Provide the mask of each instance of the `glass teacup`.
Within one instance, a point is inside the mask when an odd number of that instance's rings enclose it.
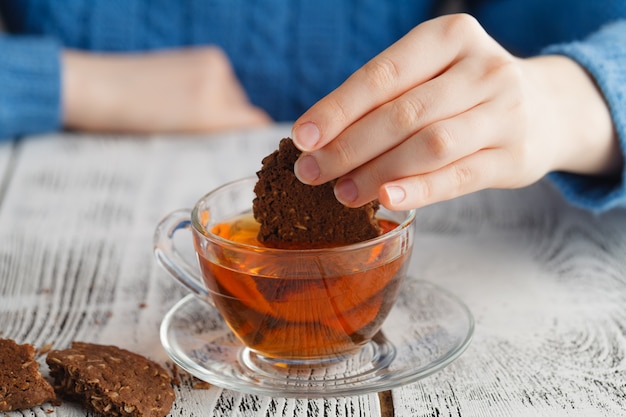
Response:
[[[263,359],[278,364],[308,366],[334,362],[350,357],[366,345],[378,332],[396,300],[406,274],[412,250],[415,212],[379,210],[378,215],[387,231],[377,238],[354,244],[319,249],[278,249],[265,247],[256,240],[258,225],[252,216],[255,176],[224,185],[202,197],[191,210],[177,210],[162,220],[155,233],[155,255],[161,266],[196,295],[217,309],[228,326],[245,347]],[[181,229],[191,229],[200,271],[185,260],[174,243],[174,234]]]

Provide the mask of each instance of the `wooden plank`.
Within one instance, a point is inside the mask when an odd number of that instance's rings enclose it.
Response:
[[[17,147],[18,156],[0,208],[0,335],[41,347],[50,343],[55,348],[63,348],[77,340],[116,345],[142,354],[165,364],[169,361],[160,343],[158,329],[164,313],[187,293],[156,266],[152,250],[152,238],[157,222],[172,210],[191,206],[203,194],[224,182],[254,174],[260,167],[261,158],[276,148],[279,139],[288,133],[287,125],[262,131],[245,131],[205,136],[136,138],[94,135],[59,134],[23,139]],[[350,398],[319,400],[301,400],[252,396],[213,387],[207,390],[194,389],[191,378],[182,378],[172,415],[257,416],[375,416],[381,413],[376,394]],[[66,402],[53,410],[58,416],[83,416],[85,410]],[[34,410],[35,414],[45,414],[50,405]]]

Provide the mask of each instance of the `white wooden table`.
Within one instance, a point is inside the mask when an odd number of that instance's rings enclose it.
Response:
[[[216,388],[194,389],[191,378],[182,378],[171,414],[175,416],[484,416],[626,416],[626,209],[596,216],[568,205],[547,181],[521,190],[507,191],[491,190],[419,210],[412,275],[447,288],[467,303],[476,318],[474,341],[462,356],[444,370],[415,383],[388,392],[354,397],[306,400],[254,396]],[[27,138],[0,144],[0,335],[40,347],[49,344],[62,349],[75,340],[118,345],[166,364],[168,359],[159,341],[159,325],[166,312],[187,293],[156,265],[151,247],[155,225],[165,214],[182,207],[190,207],[205,192],[229,180],[251,175],[260,168],[260,159],[275,149],[279,139],[289,134],[287,125],[256,131],[233,132],[212,136],[143,138],[64,134]],[[66,402],[60,407],[47,406],[7,415],[85,416],[84,409]]]

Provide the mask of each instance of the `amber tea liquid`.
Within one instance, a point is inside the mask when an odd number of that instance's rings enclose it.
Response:
[[[371,339],[386,317],[393,304],[406,270],[409,251],[399,249],[393,240],[353,252],[332,253],[323,250],[314,255],[289,256],[284,254],[276,256],[270,255],[270,248],[265,255],[263,246],[256,238],[260,226],[249,214],[217,225],[212,228],[213,233],[231,241],[253,245],[257,249],[237,250],[214,244],[201,248],[201,238],[196,237],[196,246],[203,275],[215,303],[231,330],[250,348],[267,357],[289,360],[306,360],[345,356],[355,352]],[[397,222],[380,220],[385,233],[397,227]],[[398,254],[389,257],[389,250]]]

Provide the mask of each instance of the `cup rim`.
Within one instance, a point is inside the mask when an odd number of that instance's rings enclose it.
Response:
[[[334,247],[322,248],[298,249],[287,249],[270,247],[237,242],[222,237],[211,232],[203,227],[198,220],[199,207],[202,202],[227,188],[231,188],[243,183],[254,181],[255,182],[259,179],[253,175],[228,182],[210,191],[203,196],[195,203],[191,213],[191,223],[194,230],[204,237],[217,244],[248,251],[262,251],[265,253],[298,255],[334,252],[347,252],[361,249],[377,245],[385,241],[393,239],[410,227],[412,227],[416,216],[416,209],[396,211],[400,213],[406,213],[406,217],[397,227],[382,235],[363,241]],[[252,200],[251,205],[250,210],[252,210]]]

